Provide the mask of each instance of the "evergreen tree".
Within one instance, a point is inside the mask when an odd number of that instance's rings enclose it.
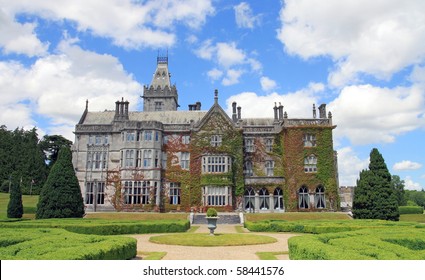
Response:
[[[12,185],[11,183],[10,193],[10,197],[7,209],[7,217],[10,218],[22,218],[23,213],[22,194],[21,189],[19,184],[15,183],[13,183]]]
[[[71,150],[67,147],[63,147],[60,151],[56,162],[51,169],[51,170],[45,184],[42,189],[37,207],[36,218],[38,219],[53,218],[72,218],[83,217],[84,213],[84,205],[79,183],[73,168]]]
[[[391,174],[390,174],[382,156],[375,147],[370,154],[370,159],[369,170],[363,170],[360,174],[354,194],[353,205],[353,214],[355,218],[364,219],[372,219],[395,220],[399,220],[398,204],[395,190],[394,189],[391,184]]]
[[[71,148],[72,142],[69,140],[60,135],[45,135],[40,142],[40,147],[43,152],[44,152],[45,160],[48,164],[49,169],[53,166],[56,161],[58,157],[59,150],[63,147],[67,147]]]
[[[405,183],[403,179],[402,181],[398,175],[393,175],[391,181],[392,188],[394,189],[397,200],[399,206],[403,206],[407,205],[407,201],[405,195],[405,189],[404,191]]]

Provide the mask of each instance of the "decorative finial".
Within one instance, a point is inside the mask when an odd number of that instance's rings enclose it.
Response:
[[[219,90],[215,89],[214,94],[214,99],[216,105],[218,102],[218,91]]]
[[[316,118],[316,108],[314,103],[313,106],[313,118]]]
[[[86,101],[86,108],[84,109],[88,110],[88,104],[89,102],[87,98]]]

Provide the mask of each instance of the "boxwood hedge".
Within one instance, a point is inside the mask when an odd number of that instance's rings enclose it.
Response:
[[[425,260],[425,228],[418,228],[394,227],[392,228],[364,229],[355,231],[312,235],[305,235],[290,238],[288,242],[290,259],[295,260],[367,260],[371,259],[380,260]]]
[[[130,259],[136,256],[137,248],[137,243],[135,239],[130,237],[86,235],[69,232],[63,229],[51,228],[3,228],[0,232],[0,259],[5,260],[67,260],[113,260]]]
[[[402,214],[423,214],[424,212],[424,208],[421,206],[399,206],[399,213]]]
[[[160,233],[183,232],[187,231],[190,227],[189,221],[181,220],[174,221],[166,220],[145,221],[129,220],[124,221],[118,220],[82,219],[44,219],[40,220],[30,220],[20,221],[0,222],[0,228],[60,228],[65,229],[71,232],[86,234],[108,235],[129,234]]]

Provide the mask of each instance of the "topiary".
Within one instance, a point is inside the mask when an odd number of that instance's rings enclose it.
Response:
[[[218,215],[217,210],[214,208],[209,208],[207,211],[207,212],[206,216],[209,217],[217,217]]]

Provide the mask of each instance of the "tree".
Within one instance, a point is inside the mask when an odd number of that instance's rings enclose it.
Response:
[[[11,186],[10,191],[10,197],[7,209],[7,217],[10,218],[22,218],[23,213],[22,194],[20,186],[18,183],[14,182]]]
[[[40,147],[43,152],[44,152],[45,160],[47,162],[48,168],[49,169],[53,166],[56,161],[58,157],[59,150],[63,147],[66,147],[71,148],[72,142],[69,140],[60,135],[45,135],[40,142]]]
[[[59,152],[57,161],[52,167],[46,182],[41,191],[37,207],[36,218],[38,219],[53,218],[74,218],[83,217],[84,213],[84,204],[78,180],[75,174],[72,162],[72,157],[71,150],[67,147],[63,147]]]
[[[405,183],[403,179],[402,181],[398,175],[393,175],[391,179],[391,185],[395,192],[395,193],[397,200],[399,206],[405,206],[407,203],[407,201],[405,197],[405,189],[404,191]]]
[[[395,190],[394,189],[391,184],[391,174],[390,174],[382,156],[376,148],[373,148],[370,154],[370,159],[369,170],[363,170],[360,174],[354,194],[353,205],[353,214],[355,218],[365,219],[399,220],[398,204]]]

